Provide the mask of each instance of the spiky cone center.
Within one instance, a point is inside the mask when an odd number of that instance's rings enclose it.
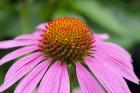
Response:
[[[64,17],[63,18],[59,18],[48,23],[48,26],[47,26],[45,31],[44,32],[41,36],[42,36],[42,40],[40,40],[40,46],[43,52],[45,52],[45,53],[47,57],[51,57],[52,59],[57,60],[59,59],[65,61],[70,60],[74,60],[81,59],[82,57],[87,55],[90,54],[90,49],[92,46],[93,39],[93,35],[92,33],[86,24],[82,21],[76,18]]]

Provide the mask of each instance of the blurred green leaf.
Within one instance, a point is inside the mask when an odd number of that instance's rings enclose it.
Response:
[[[67,9],[60,8],[53,14],[53,18],[57,18],[66,16],[69,17],[67,16],[72,17],[79,18],[83,20],[85,20],[82,16],[77,13],[74,12],[70,10],[68,11],[65,10]]]
[[[78,11],[79,11],[83,14],[85,15],[92,20],[93,20],[99,24],[100,25],[106,28],[110,31],[112,32],[121,35],[119,34],[124,34],[126,30],[122,25],[121,22],[120,22],[108,11],[103,7],[100,5],[99,5],[97,1],[83,1],[77,0],[79,1],[74,2],[72,6]]]

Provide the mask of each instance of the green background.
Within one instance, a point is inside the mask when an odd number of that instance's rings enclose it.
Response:
[[[36,30],[35,29],[37,25],[43,22],[47,22],[55,18],[66,16],[75,17],[83,19],[95,33],[106,33],[110,34],[111,38],[110,37],[109,41],[117,43],[121,45],[127,49],[130,53],[132,53],[137,45],[140,44],[140,0],[0,0],[0,40],[4,40],[11,39],[16,36],[19,35],[27,33],[31,33]],[[3,81],[3,79],[6,72],[9,67],[12,63],[12,62],[4,65],[0,67],[0,85]],[[7,53],[15,49],[10,49],[12,50],[0,50],[0,57],[4,56]],[[9,88],[5,93],[12,93],[14,87]]]

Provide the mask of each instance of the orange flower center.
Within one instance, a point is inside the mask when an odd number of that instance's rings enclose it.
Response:
[[[70,59],[70,60],[82,58],[84,56],[89,54],[89,51],[92,46],[92,41],[93,43],[92,36],[93,36],[92,33],[86,24],[80,20],[76,18],[64,17],[63,18],[59,18],[48,23],[48,26],[47,26],[45,31],[44,32],[41,36],[42,36],[42,40],[40,40],[41,44],[40,45],[41,49],[45,52],[46,56],[50,57],[56,60],[59,59],[63,60]]]

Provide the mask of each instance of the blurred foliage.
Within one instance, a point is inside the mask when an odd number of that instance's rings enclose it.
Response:
[[[80,18],[84,20],[90,27],[92,30],[98,33],[108,33],[112,36],[111,37],[110,41],[116,42],[116,43],[120,44],[126,48],[131,50],[134,45],[138,43],[140,43],[140,0],[0,0],[0,38],[1,40],[8,39],[12,38],[18,35],[25,33],[32,33],[37,25],[43,22],[46,22],[59,17],[68,16]],[[3,72],[1,68],[0,75],[1,76],[3,80]],[[0,80],[0,84],[2,82],[1,78]]]

